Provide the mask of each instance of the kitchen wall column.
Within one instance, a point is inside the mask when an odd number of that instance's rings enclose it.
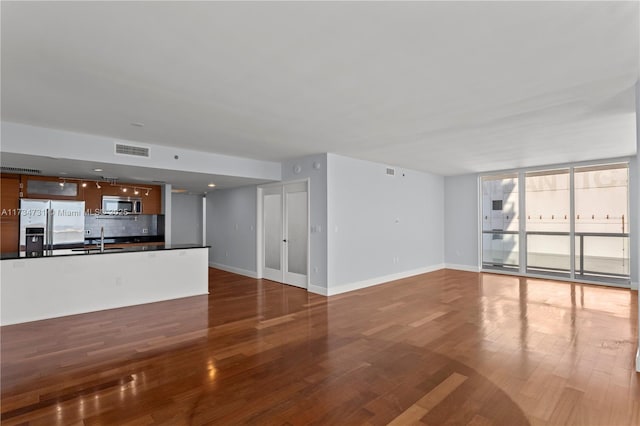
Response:
[[[206,238],[207,232],[207,214],[206,216],[207,210],[207,196],[206,192],[203,196],[202,203],[202,245],[207,245],[207,236]]]
[[[165,244],[170,245],[171,243],[171,208],[172,184],[164,184],[162,187],[163,194],[162,195],[162,210],[165,216]]]

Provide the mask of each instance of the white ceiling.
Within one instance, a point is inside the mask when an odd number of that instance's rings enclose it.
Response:
[[[636,152],[633,86],[639,75],[639,2],[234,2],[1,2],[2,74],[2,120],[18,122],[164,145],[277,161],[318,152],[331,152],[445,175],[629,155]],[[133,127],[132,122],[143,122],[145,127]]]

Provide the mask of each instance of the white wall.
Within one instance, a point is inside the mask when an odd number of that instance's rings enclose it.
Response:
[[[635,220],[631,224],[631,241],[636,243],[632,246],[636,248],[635,253],[631,251],[632,283],[635,279],[635,287],[638,288],[638,283],[639,279],[638,274],[640,259],[640,220],[638,217],[640,214],[640,176],[638,176],[638,168],[640,161],[640,80],[636,82],[635,100],[636,102],[636,130],[637,150],[635,160],[635,164],[632,165],[632,168],[635,172],[635,179],[630,180],[631,188],[631,205],[635,210],[635,214],[631,213],[631,218]],[[640,342],[640,291],[638,294],[638,310],[639,308],[638,317],[639,322],[638,331],[638,342]],[[637,350],[636,365],[636,370],[640,373],[640,345]]]
[[[640,199],[640,175],[638,169],[638,155],[632,157],[629,163],[629,211],[630,221],[629,225],[630,241],[630,277],[632,289],[638,289],[638,283],[640,279],[639,275],[640,251]]]
[[[193,195],[176,193],[171,196],[171,240],[172,244],[202,244],[202,236],[203,222],[202,211],[203,195]]]
[[[249,276],[256,277],[256,230],[257,186],[247,186],[232,189],[216,190],[207,195],[206,220],[207,244],[211,246],[209,253],[209,264],[214,267]]]
[[[309,178],[310,212],[310,250],[309,254],[310,264],[310,285],[309,290],[321,294],[326,294],[327,282],[327,154],[318,154],[286,161],[282,165],[282,175],[283,181],[289,181]]]
[[[445,245],[444,259],[447,267],[465,270],[479,271],[479,265],[478,252],[479,248],[478,233],[478,174],[473,174],[445,177],[444,182],[445,199],[444,203],[445,209],[444,217]]]
[[[334,294],[384,282],[389,280],[442,268],[444,261],[444,177],[396,167],[396,176],[387,176],[386,165],[329,154],[327,168],[328,175],[328,293]]]

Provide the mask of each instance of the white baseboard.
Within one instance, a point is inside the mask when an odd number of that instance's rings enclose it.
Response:
[[[328,296],[329,294],[327,288],[313,285],[311,284],[310,283],[307,290],[309,292],[325,296]]]
[[[639,283],[637,282],[631,282],[630,284],[630,288],[633,290],[638,290],[639,288]]]
[[[244,269],[226,265],[214,262],[209,262],[209,267],[218,269],[237,274],[245,276],[252,278],[257,278],[257,272]]]
[[[444,265],[446,269],[450,269],[463,271],[472,272],[480,272],[480,268],[477,266],[466,265],[458,264],[448,264],[448,263]]]
[[[398,273],[383,276],[337,286],[329,286],[328,293],[329,296],[334,295],[369,287],[413,276],[431,272],[442,269],[444,268],[444,264],[439,264],[426,267],[405,271]]]
[[[637,352],[636,359],[636,371],[639,372],[640,372],[640,347],[639,347]]]

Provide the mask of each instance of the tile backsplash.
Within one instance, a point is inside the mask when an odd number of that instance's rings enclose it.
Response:
[[[91,215],[85,216],[85,238],[96,238],[100,236],[101,227],[104,227],[105,238],[136,236],[155,236],[164,235],[164,219],[163,215],[128,215],[124,216],[106,215]]]

